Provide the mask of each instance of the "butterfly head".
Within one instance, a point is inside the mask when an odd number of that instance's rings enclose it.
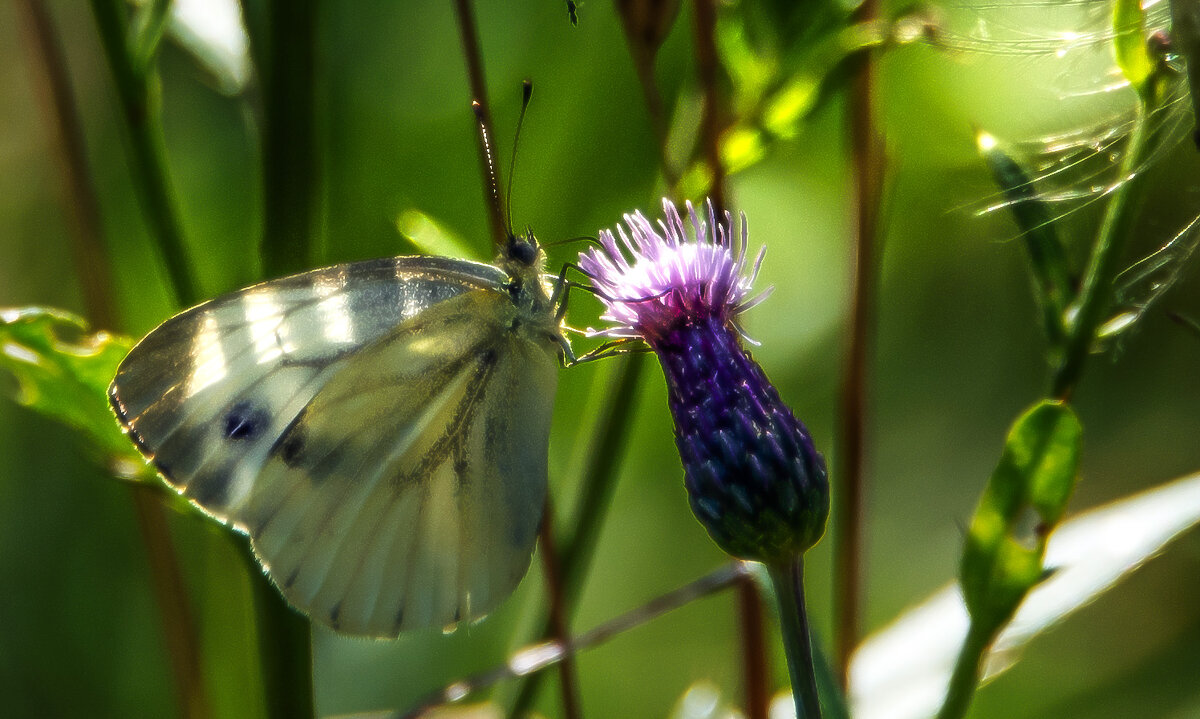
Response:
[[[527,229],[523,235],[509,232],[506,242],[501,245],[497,262],[514,280],[540,275],[544,267],[546,259],[544,252],[531,231]]]

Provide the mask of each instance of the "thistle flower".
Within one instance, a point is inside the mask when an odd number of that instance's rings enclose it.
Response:
[[[579,266],[589,275],[607,309],[601,317],[613,324],[591,334],[616,338],[641,338],[656,353],[666,376],[677,444],[685,471],[685,483],[693,512],[719,546],[733,556],[772,563],[803,553],[821,537],[830,507],[825,462],[814,447],[808,431],[783,402],[765,374],[744,347],[745,336],[738,322],[741,313],[765,299],[767,293],[750,294],[764,252],[760,251],[750,273],[746,271],[747,224],[743,214],[736,248],[729,212],[718,222],[710,201],[704,218],[688,203],[691,240],[677,209],[664,199],[665,219],[654,225],[639,212],[625,216],[625,226],[600,232],[601,247],[582,252]]]

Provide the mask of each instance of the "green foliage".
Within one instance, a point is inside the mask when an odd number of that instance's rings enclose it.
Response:
[[[34,307],[0,310],[0,368],[14,376],[18,385],[14,401],[75,429],[99,459],[121,478],[151,480],[155,475],[117,425],[107,399],[107,389],[119,363],[133,344],[128,338],[102,331],[89,333],[87,323],[82,319],[65,311]]]
[[[1018,418],[1008,434],[1000,461],[989,481],[971,522],[964,547],[961,569],[961,580],[964,598],[973,622],[991,633],[1008,621],[1023,598],[1044,576],[1043,560],[1047,538],[1061,518],[1076,481],[1083,430],[1070,406],[1062,403],[1046,401],[1037,405]]]
[[[1116,0],[1114,4],[1113,17],[1114,38],[1113,43],[1114,55],[1119,68],[1136,91],[1143,93],[1155,70],[1156,64],[1150,53],[1146,43],[1145,14],[1140,0]]]
[[[1074,283],[1064,247],[1047,203],[1040,197],[1032,179],[999,145],[990,135],[982,133],[977,137],[981,152],[995,180],[1005,197],[1025,244],[1034,282],[1035,296],[1041,311],[1044,330],[1051,345],[1052,352],[1057,353],[1066,335],[1065,316],[1071,298]]]

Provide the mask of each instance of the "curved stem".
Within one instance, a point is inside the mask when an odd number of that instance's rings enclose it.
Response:
[[[836,668],[842,687],[846,687],[851,654],[861,635],[860,614],[862,605],[864,484],[862,465],[866,412],[868,346],[874,313],[874,278],[878,250],[876,246],[884,157],[875,122],[874,105],[875,65],[873,53],[868,49],[862,56],[852,83],[850,97],[850,131],[855,183],[855,242],[849,341],[847,348],[846,370],[840,391],[838,422],[837,473],[834,532],[834,646]],[[859,23],[870,23],[878,17],[880,0],[864,0],[853,17]]]
[[[803,557],[799,554],[792,559],[766,565],[779,603],[781,630],[791,681],[797,719],[820,719],[821,711],[813,662],[813,654],[809,625],[805,606],[803,582]]]
[[[637,394],[637,389],[647,361],[646,355],[629,355],[619,366],[610,382],[614,386],[610,400],[600,414],[581,481],[582,485],[573,515],[566,526],[573,528],[570,535],[562,541],[559,562],[561,572],[565,607],[568,618],[578,602],[616,483]],[[531,705],[543,680],[541,673],[522,678],[508,716],[521,716]],[[552,628],[548,617],[542,616],[537,621],[538,626],[537,637],[550,636]]]
[[[978,623],[972,622],[956,662],[944,703],[938,714],[936,719],[958,719],[966,715],[979,684],[981,667],[992,638],[992,632],[982,630]]]
[[[1111,302],[1113,281],[1117,272],[1123,249],[1130,236],[1136,209],[1135,195],[1143,184],[1136,176],[1144,161],[1152,139],[1149,119],[1151,112],[1150,102],[1144,97],[1139,102],[1133,127],[1121,164],[1119,177],[1122,184],[1114,191],[1106,209],[1098,237],[1090,258],[1076,305],[1075,317],[1070,326],[1063,361],[1053,377],[1052,396],[1065,400],[1069,398],[1082,373],[1087,358],[1091,351],[1097,329]]]
[[[129,132],[132,173],[141,206],[147,217],[152,235],[156,240],[179,305],[190,306],[200,299],[199,287],[190,262],[176,200],[169,179],[163,133],[158,79],[152,64],[139,69],[128,43],[128,21],[121,0],[92,0],[91,4],[105,55],[114,79],[121,109]]]

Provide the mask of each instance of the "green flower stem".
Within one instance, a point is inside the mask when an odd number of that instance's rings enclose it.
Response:
[[[90,0],[105,56],[113,76],[122,113],[129,133],[133,179],[141,207],[146,214],[152,236],[156,239],[178,304],[186,307],[199,301],[200,293],[186,249],[186,244],[175,196],[169,180],[161,114],[161,91],[153,63],[143,58],[135,58],[135,50],[130,47],[129,25],[123,0]]]
[[[813,661],[813,650],[805,605],[803,583],[803,557],[798,555],[791,559],[766,565],[779,603],[781,631],[790,675],[797,719],[821,719],[821,710]]]
[[[1152,142],[1149,118],[1152,114],[1154,102],[1147,93],[1140,97],[1133,126],[1119,171],[1122,184],[1114,191],[1106,209],[1096,243],[1092,251],[1077,301],[1075,317],[1071,322],[1063,359],[1053,378],[1052,396],[1067,400],[1079,380],[1100,324],[1111,303],[1114,278],[1118,270],[1123,250],[1130,236],[1143,183],[1135,176],[1142,166]]]
[[[578,603],[582,589],[616,483],[620,463],[630,428],[639,385],[648,359],[643,353],[627,356],[608,383],[614,387],[610,401],[601,413],[582,478],[582,488],[571,520],[565,525],[574,529],[561,543],[562,548],[559,559],[564,605],[568,620]],[[517,679],[517,693],[508,716],[521,716],[528,711],[544,679],[542,672]],[[544,608],[539,608],[537,638],[552,636],[553,628]]]
[[[147,38],[161,37],[161,23],[148,16],[140,39],[130,36],[128,19],[121,0],[91,0],[105,55],[112,71],[124,117],[129,128],[134,179],[143,209],[149,218],[152,233],[157,239],[178,304],[188,306],[200,300],[199,288],[186,253],[182,226],[168,176],[157,75],[152,61],[156,43]],[[239,544],[255,594],[255,611],[258,628],[265,704],[270,718],[313,717],[310,631],[307,621],[292,610],[266,578],[243,537]]]
[[[268,277],[277,277],[310,268],[317,260],[313,251],[320,225],[321,170],[316,128],[316,56],[318,0],[253,0],[244,4],[254,61],[262,82],[262,131],[260,136],[263,185],[263,233],[260,246],[263,274]]]
[[[314,717],[311,627],[309,620],[290,607],[277,589],[270,581],[254,557],[247,536],[240,534],[233,535],[250,579],[258,641],[258,651],[264,702],[268,719],[303,719]]]
[[[972,621],[954,668],[945,700],[936,719],[958,719],[966,715],[980,681],[980,673],[984,658],[994,638],[996,630],[987,628],[976,621]]]

